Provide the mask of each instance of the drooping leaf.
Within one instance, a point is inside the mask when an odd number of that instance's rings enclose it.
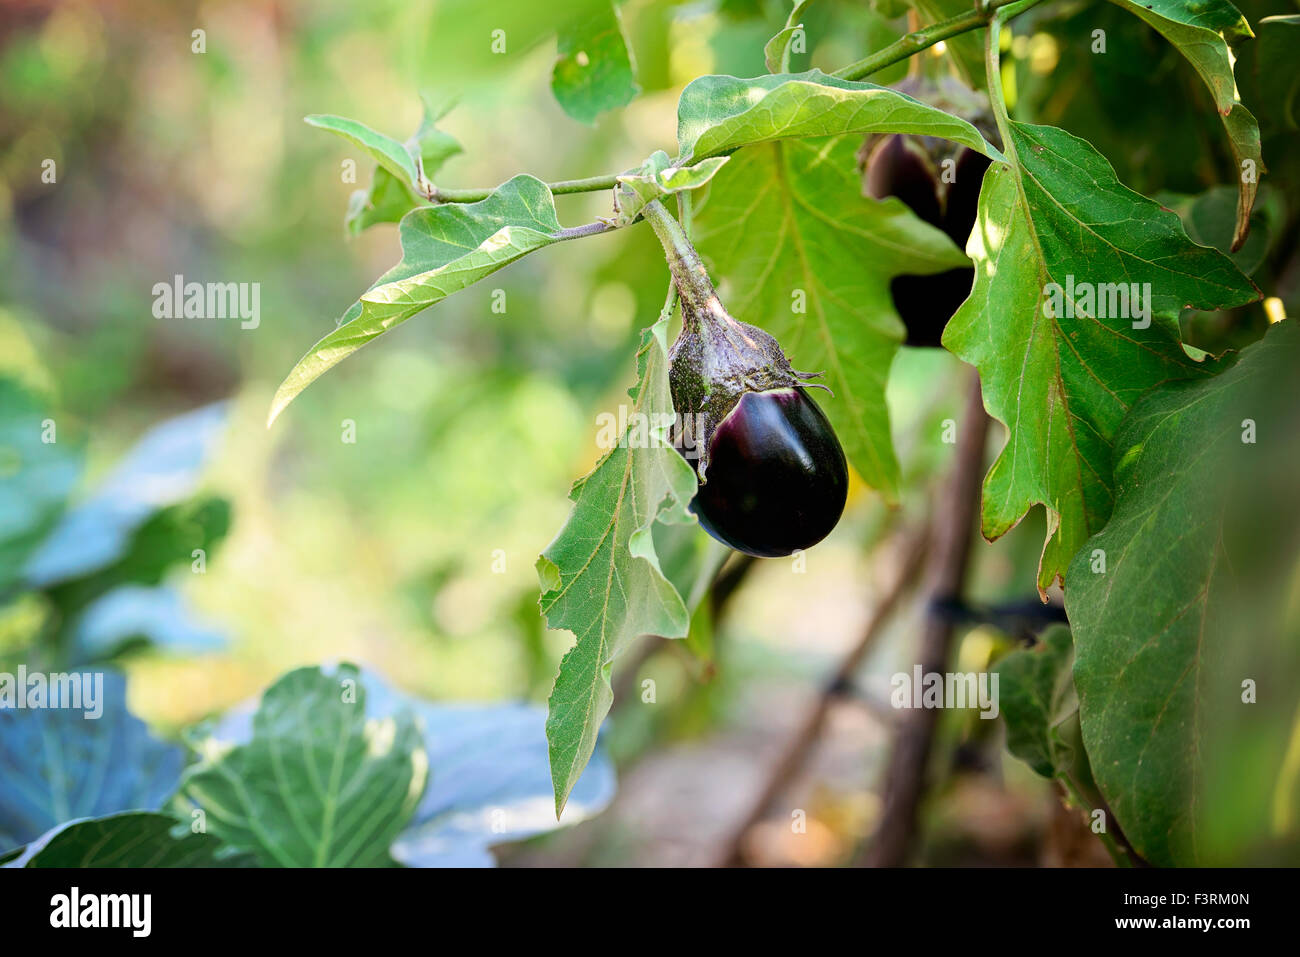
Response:
[[[80,473],[81,465],[80,455],[69,437],[57,432],[58,420],[40,401],[16,381],[4,376],[0,381],[0,599],[18,583],[24,565],[57,521]],[[56,427],[54,442],[42,441],[47,421]]]
[[[617,221],[620,225],[630,224],[637,218],[648,203],[682,191],[698,189],[709,183],[727,161],[728,157],[712,157],[691,166],[680,167],[675,165],[664,151],[656,151],[641,167],[618,177],[619,187],[616,197]]]
[[[532,176],[518,175],[501,186],[487,199],[471,204],[451,204],[415,209],[403,218],[400,229],[403,257],[400,263],[383,276],[345,313],[339,326],[316,343],[290,372],[275,394],[268,418],[268,426],[298,394],[323,373],[378,336],[452,294],[533,251],[558,241],[560,226],[549,187]]]
[[[773,36],[764,47],[765,64],[770,74],[788,73],[790,49],[795,36],[802,28],[801,18],[804,10],[812,0],[796,0],[796,1],[783,29]]]
[[[1110,522],[1076,555],[1067,579],[1066,602],[1076,641],[1075,683],[1079,694],[1083,736],[1099,786],[1133,846],[1154,865],[1201,865],[1242,859],[1252,846],[1300,840],[1300,773],[1287,751],[1295,748],[1295,689],[1300,682],[1300,611],[1294,603],[1294,584],[1300,571],[1300,529],[1290,505],[1300,460],[1294,441],[1300,418],[1294,379],[1300,364],[1300,328],[1289,320],[1271,327],[1265,339],[1244,350],[1236,364],[1216,377],[1160,386],[1134,405],[1116,437],[1116,503]]]
[[[618,11],[611,3],[601,9],[586,12],[560,28],[557,35],[558,55],[552,74],[552,91],[558,103],[569,116],[583,123],[592,124],[600,113],[627,105],[639,92],[631,54],[622,32]]]
[[[81,673],[83,707],[15,709],[11,703],[0,709],[0,850],[32,842],[44,833],[73,818],[96,817],[124,810],[157,809],[176,788],[183,762],[183,749],[152,738],[144,723],[127,711],[125,678],[114,672],[103,672],[97,701],[90,701],[84,694],[97,688],[92,674]],[[9,690],[24,693],[27,689],[20,686]],[[99,709],[99,717],[87,717]],[[17,686],[19,673],[12,676]]]
[[[767,75],[751,79],[712,75],[698,78],[686,86],[678,103],[679,162],[724,154],[742,147],[780,139],[877,132],[913,133],[947,138],[998,160],[1003,158],[970,123],[892,89],[868,83],[847,81],[814,70],[798,74]]]
[[[1227,0],[1111,0],[1117,5],[1142,19],[1168,39],[1188,60],[1207,85],[1224,125],[1237,164],[1238,204],[1232,250],[1240,249],[1245,240],[1260,175],[1264,172],[1258,123],[1238,99],[1229,44],[1254,36],[1244,16]],[[1243,162],[1252,164],[1250,171],[1243,171]]]
[[[817,400],[834,425],[851,463],[866,482],[892,498],[897,492],[898,468],[892,445],[885,391],[890,365],[905,334],[890,297],[890,278],[903,273],[928,274],[967,265],[969,261],[942,232],[918,220],[896,199],[879,202],[862,197],[855,169],[856,139],[843,137],[833,140],[774,143],[738,152],[717,180],[696,218],[698,244],[723,281],[726,307],[741,320],[760,325],[779,339],[796,369],[826,372],[823,380],[835,394]]]
[[[409,709],[377,718],[366,714],[366,689],[355,666],[342,665],[331,675],[319,668],[302,668],[285,675],[266,692],[252,722],[251,737],[232,747],[215,736],[200,744],[201,761],[185,770],[180,789],[183,799],[204,811],[207,831],[231,846],[254,854],[263,866],[304,867],[391,866],[390,846],[409,821],[425,790],[428,767],[420,733]]]
[[[984,481],[981,530],[990,541],[1008,531],[1035,503],[1046,506],[1050,522],[1037,582],[1043,591],[1061,574],[1084,541],[1107,521],[1113,504],[1112,443],[1123,416],[1142,393],[1161,381],[1209,375],[1215,363],[1193,361],[1179,342],[1178,314],[1186,305],[1208,309],[1236,306],[1257,298],[1259,292],[1222,253],[1190,243],[1176,215],[1119,184],[1108,162],[1085,142],[1058,129],[1011,122],[1008,165],[994,164],[985,176],[977,224],[967,248],[976,262],[976,283],[970,297],[946,327],[943,345],[979,370],[987,409],[1010,430],[1007,443]],[[1138,317],[1130,294],[1135,283],[1150,317]]]
[[[103,817],[71,821],[54,828],[28,845],[19,856],[2,866],[14,868],[134,868],[245,867],[256,866],[250,855],[233,852],[212,835],[190,832],[189,826],[173,817],[159,813],[131,811]]]
[[[634,400],[623,439],[571,488],[572,509],[564,526],[536,564],[542,587],[540,606],[550,628],[573,631],[576,642],[563,658],[549,702],[549,715],[546,727],[557,816],[561,812],[595,749],[598,730],[612,703],[611,661],[636,637],[646,633],[672,638],[685,636],[690,619],[684,602],[660,569],[653,541],[652,524],[693,521],[686,509],[697,488],[692,468],[666,440],[674,412],[669,391],[666,332],[672,309],[667,307],[656,323],[644,332],[637,356],[639,383],[629,393]]]

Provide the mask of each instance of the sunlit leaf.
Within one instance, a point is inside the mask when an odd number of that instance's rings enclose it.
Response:
[[[595,12],[588,12],[571,20],[558,30],[558,58],[553,68],[552,91],[557,101],[568,115],[581,122],[591,124],[601,113],[624,106],[639,93],[630,51],[622,32],[618,11],[611,3]]]

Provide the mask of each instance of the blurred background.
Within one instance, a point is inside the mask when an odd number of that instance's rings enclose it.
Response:
[[[596,416],[625,400],[639,332],[660,309],[667,275],[656,241],[645,227],[555,247],[512,266],[403,326],[322,378],[268,431],[265,412],[280,378],[400,252],[393,223],[349,237],[342,217],[372,164],[346,143],[302,123],[307,113],[340,113],[402,139],[420,122],[420,93],[457,102],[440,125],[464,147],[437,175],[443,187],[490,187],[522,171],[553,181],[621,170],[674,143],[676,97],[701,73],[763,74],[763,43],[785,23],[786,5],[758,0],[630,1],[620,7],[642,95],[588,127],[564,115],[549,90],[558,8],[532,3],[299,2],[264,0],[18,3],[0,7],[0,361],[7,402],[53,420],[68,460],[2,506],[45,531],[69,503],[91,501],[144,435],[178,415],[195,441],[164,520],[127,526],[157,551],[88,585],[23,589],[0,610],[0,651],[10,660],[42,634],[102,643],[129,673],[132,709],[165,734],[254,696],[290,667],[339,658],[361,662],[405,689],[442,701],[544,700],[570,635],[543,630],[533,561],[565,521],[569,484],[597,461]],[[796,568],[786,560],[727,564],[690,652],[647,638],[614,670],[619,699],[604,738],[621,776],[614,805],[583,825],[497,852],[503,864],[705,864],[738,847],[750,864],[843,864],[879,817],[877,778],[890,739],[889,676],[912,661],[922,601],[911,591],[886,627],[864,634],[954,454],[939,438],[944,419],[962,419],[969,384],[964,367],[942,350],[903,349],[891,376],[890,396],[907,497],[898,510],[855,483],[844,522]],[[1126,182],[1199,223],[1198,241],[1227,247],[1232,167],[1217,119],[1196,73],[1152,31],[1113,6],[1057,3],[1016,40],[1009,91],[1019,116],[1063,126],[1098,146]],[[918,853],[925,863],[1100,864],[1107,856],[1046,783],[1002,748],[1000,725],[966,712],[943,715],[937,778]],[[958,630],[958,670],[978,670],[1043,624],[1031,610],[1043,519],[1037,511],[995,546],[976,541],[969,602],[1028,607],[1028,620],[964,621]],[[807,10],[808,46],[791,68],[836,70],[907,31],[905,4],[825,1]],[[1289,157],[1268,149],[1274,128],[1261,108],[1269,167],[1248,255],[1292,316],[1296,313],[1295,214],[1285,199]],[[189,281],[259,283],[261,322],[154,318],[152,287],[179,274]],[[776,765],[845,655],[861,646],[862,663],[831,697],[824,729],[793,774]],[[1228,314],[1188,316],[1189,338],[1208,349],[1256,339],[1268,318],[1260,304]],[[92,601],[133,584],[168,588],[168,600],[94,629],[82,619]],[[607,195],[559,198],[565,226],[608,213]],[[1103,74],[1083,51],[1100,25],[1118,51]],[[738,835],[765,786],[778,796]],[[172,542],[205,541],[203,568]],[[490,54],[488,35],[506,28],[507,53]],[[886,84],[904,76],[902,64],[871,79]],[[806,833],[791,832],[792,810],[806,813]],[[341,175],[347,160],[357,161],[357,184]],[[654,702],[641,700],[644,679],[655,681]]]

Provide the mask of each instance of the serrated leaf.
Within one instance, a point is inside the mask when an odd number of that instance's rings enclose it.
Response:
[[[718,155],[743,147],[780,139],[877,132],[899,132],[942,137],[967,146],[994,159],[1003,159],[997,148],[987,143],[972,124],[895,90],[868,83],[847,81],[814,70],[798,74],[769,75],[750,79],[714,75],[701,77],[686,85],[678,104],[679,161]]]
[[[583,123],[592,124],[601,113],[624,106],[639,93],[631,54],[623,34],[617,9],[611,4],[572,20],[560,29],[557,35],[558,57],[552,72],[552,91],[558,103],[569,116]]]
[[[632,224],[650,202],[683,191],[698,189],[707,184],[728,160],[728,157],[715,157],[703,160],[691,166],[676,166],[664,151],[656,151],[640,168],[618,176],[619,187],[616,196],[617,222],[621,225]]]
[[[14,868],[135,868],[250,867],[256,864],[250,855],[233,853],[212,835],[190,832],[189,826],[165,814],[133,811],[97,818],[71,821],[56,827],[28,845],[19,856],[2,866]]]
[[[1245,240],[1260,175],[1264,172],[1258,123],[1237,97],[1230,43],[1253,36],[1249,24],[1239,11],[1226,0],[1111,0],[1117,5],[1142,19],[1168,39],[1188,60],[1207,85],[1224,125],[1237,166],[1238,195],[1237,214],[1232,249],[1239,249]],[[1242,164],[1245,160],[1254,164],[1251,176],[1243,175]]]
[[[1222,253],[1190,243],[1176,215],[1121,185],[1108,162],[1087,143],[1057,128],[1010,123],[1009,165],[994,164],[985,176],[976,227],[967,248],[976,263],[976,283],[970,297],[946,327],[943,345],[980,371],[986,409],[1009,429],[1008,440],[983,485],[982,531],[992,541],[1014,526],[1033,504],[1048,508],[1048,531],[1038,577],[1040,592],[1059,577],[1084,541],[1106,523],[1113,505],[1112,442],[1123,416],[1145,390],[1165,380],[1204,376],[1214,371],[1214,363],[1192,361],[1179,341],[1178,316],[1183,306],[1210,309],[1239,305],[1257,298],[1257,290]],[[1150,321],[1113,314],[1126,310],[1104,288],[1088,313],[1082,289],[1119,283],[1149,285]],[[1060,298],[1081,314],[1073,318],[1048,316],[1047,288],[1053,283],[1062,288]]]
[[[378,280],[344,315],[340,326],[317,342],[290,372],[276,392],[268,418],[268,426],[298,394],[323,373],[378,336],[434,304],[533,251],[557,242],[560,228],[550,188],[532,176],[518,175],[505,183],[484,200],[471,204],[451,204],[415,209],[403,218],[400,229],[403,257],[400,263]]]
[[[183,762],[183,749],[152,738],[146,726],[126,709],[126,680],[116,672],[102,672],[103,681],[98,702],[81,699],[85,708],[53,707],[15,709],[11,698],[0,711],[0,850],[26,844],[71,818],[94,817],[130,809],[156,809],[176,788]],[[25,691],[14,674],[6,696]],[[83,686],[94,689],[89,672],[82,674]],[[101,712],[98,718],[86,717],[97,708]]]
[[[550,628],[571,630],[577,640],[562,660],[548,706],[547,734],[557,817],[561,812],[595,747],[598,730],[613,701],[609,677],[612,660],[637,636],[648,633],[674,639],[686,635],[690,618],[682,598],[661,571],[653,544],[652,524],[693,521],[686,509],[697,488],[691,465],[666,441],[673,410],[669,388],[666,334],[671,307],[644,333],[637,357],[639,383],[630,393],[634,400],[627,433],[569,493],[574,504],[565,525],[539,558],[538,571],[543,591],[539,604]],[[638,415],[649,427],[637,429]]]
[[[1294,442],[1300,411],[1293,383],[1300,364],[1300,328],[1291,320],[1272,326],[1264,340],[1245,349],[1234,366],[1214,378],[1159,386],[1134,405],[1117,436],[1117,496],[1111,522],[1076,555],[1067,579],[1066,602],[1076,641],[1075,682],[1079,693],[1083,735],[1098,784],[1135,849],[1156,865],[1231,863],[1249,843],[1295,839],[1300,800],[1288,747],[1293,748],[1294,690],[1300,679],[1300,638],[1293,592],[1300,551],[1292,500],[1299,457]],[[1258,704],[1243,697],[1243,678],[1259,684]]]
[[[817,399],[835,427],[850,461],[865,481],[892,498],[897,494],[898,466],[892,447],[885,389],[891,362],[905,335],[890,295],[890,279],[897,274],[929,274],[969,264],[966,258],[943,233],[918,220],[896,198],[881,203],[863,197],[855,169],[856,141],[844,136],[833,141],[774,143],[735,154],[696,216],[697,240],[723,281],[728,310],[744,321],[758,324],[778,338],[796,368],[822,372],[834,395]]]
[[[775,74],[788,72],[790,47],[795,34],[802,29],[801,16],[811,0],[796,0],[794,7],[788,17],[784,28],[771,38],[764,47],[765,63],[769,73]]]
[[[207,831],[231,846],[254,854],[263,866],[304,867],[391,866],[390,846],[409,821],[425,789],[428,767],[420,732],[409,710],[377,718],[366,715],[366,689],[355,666],[341,664],[333,675],[318,668],[302,668],[285,675],[266,692],[253,719],[251,738],[231,748],[213,738],[201,748],[201,760],[185,770],[180,789],[183,799],[204,810]]]

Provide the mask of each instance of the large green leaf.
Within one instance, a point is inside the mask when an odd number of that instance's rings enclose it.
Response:
[[[1294,380],[1300,364],[1300,328],[1290,320],[1271,328],[1265,340],[1244,350],[1236,364],[1215,378],[1167,385],[1154,390],[1133,407],[1116,439],[1118,495],[1110,522],[1075,558],[1067,578],[1066,601],[1077,644],[1075,671],[1084,739],[1098,783],[1133,846],[1148,860],[1160,865],[1232,863],[1250,843],[1294,841],[1300,828],[1300,767],[1286,755],[1295,748],[1295,689],[1300,683],[1300,624],[1294,589],[1300,569],[1300,540],[1293,504],[1300,453],[1294,442],[1300,415]],[[1243,702],[1243,680],[1258,684],[1258,703]]]
[[[678,136],[681,160],[719,155],[742,147],[780,139],[880,132],[903,132],[947,138],[998,160],[1002,155],[968,122],[890,88],[844,80],[814,70],[805,73],[761,76],[751,79],[712,75],[693,80],[684,90],[678,103]]]
[[[413,210],[403,218],[400,229],[404,257],[345,313],[340,326],[317,342],[288,375],[273,398],[268,424],[317,377],[378,336],[445,298],[533,251],[558,241],[560,228],[550,188],[532,176],[522,175],[512,178],[481,202],[464,205],[450,204]]]
[[[1087,143],[1056,128],[1009,123],[1008,165],[994,164],[985,176],[976,227],[967,247],[977,266],[973,293],[947,326],[943,345],[979,369],[987,410],[1009,428],[1008,440],[983,484],[982,531],[990,541],[1008,531],[1035,503],[1045,505],[1050,520],[1037,583],[1042,591],[1061,575],[1085,539],[1104,525],[1113,506],[1112,443],[1121,420],[1138,396],[1160,381],[1209,375],[1214,363],[1193,361],[1179,342],[1178,315],[1185,306],[1208,309],[1236,306],[1257,298],[1257,290],[1222,253],[1190,243],[1177,216],[1120,184],[1108,162]],[[1082,289],[1118,284],[1149,284],[1150,326],[1140,329],[1142,319],[1111,315],[1122,303],[1088,306]],[[1048,284],[1077,289],[1073,296],[1061,294],[1077,314],[1073,318],[1048,316]]]
[[[558,58],[552,72],[552,92],[568,116],[591,125],[599,114],[626,105],[639,93],[631,55],[621,29],[618,12],[611,3],[572,19],[557,32]]]
[[[1208,87],[1225,128],[1237,164],[1238,200],[1236,224],[1232,248],[1237,249],[1244,243],[1260,174],[1264,173],[1258,123],[1237,97],[1230,43],[1253,36],[1249,24],[1239,11],[1226,0],[1113,0],[1117,5],[1141,18],[1168,39],[1191,63]],[[1246,160],[1254,164],[1253,175],[1243,177],[1241,165]]]
[[[898,466],[892,447],[885,391],[890,365],[905,333],[891,301],[889,282],[894,275],[933,273],[969,264],[966,258],[944,234],[917,219],[896,198],[880,203],[863,197],[854,162],[855,138],[842,137],[832,140],[774,143],[738,152],[717,178],[697,218],[697,241],[723,281],[728,309],[741,320],[762,326],[778,338],[796,368],[826,372],[825,381],[835,394],[819,400],[835,428],[853,465],[866,482],[893,498],[897,490]]]
[[[96,702],[84,696],[95,694],[94,673],[81,674],[84,709],[67,707],[14,708],[12,698],[0,710],[0,851],[29,843],[69,819],[99,816],[125,810],[158,808],[176,789],[184,757],[182,748],[153,738],[144,724],[127,710],[125,678],[115,672],[103,672]],[[5,697],[27,688],[16,687],[23,674],[7,675]]]
[[[72,821],[61,825],[40,837],[3,866],[17,868],[138,868],[249,867],[257,863],[250,855],[233,852],[212,835],[191,833],[188,825],[166,814],[132,811],[94,819]]]
[[[289,672],[267,691],[255,716],[250,740],[232,747],[212,738],[201,749],[201,761],[186,769],[181,785],[182,798],[205,811],[206,831],[230,846],[253,853],[264,866],[307,867],[390,866],[389,847],[408,822],[425,789],[428,765],[420,734],[412,714],[406,710],[380,718],[366,715],[366,690],[355,667],[341,664],[334,675],[315,667]]]
[[[647,633],[673,638],[685,636],[690,621],[685,602],[660,570],[651,530],[656,521],[671,523],[693,521],[686,509],[697,488],[692,468],[667,441],[667,419],[673,412],[669,387],[666,334],[672,308],[667,306],[655,324],[645,331],[637,358],[640,383],[629,392],[634,400],[623,440],[571,489],[573,508],[564,526],[536,563],[542,586],[540,606],[550,628],[571,630],[577,641],[563,658],[549,702],[547,729],[557,816],[594,751],[599,728],[613,701],[610,676],[612,660],[636,637]]]

